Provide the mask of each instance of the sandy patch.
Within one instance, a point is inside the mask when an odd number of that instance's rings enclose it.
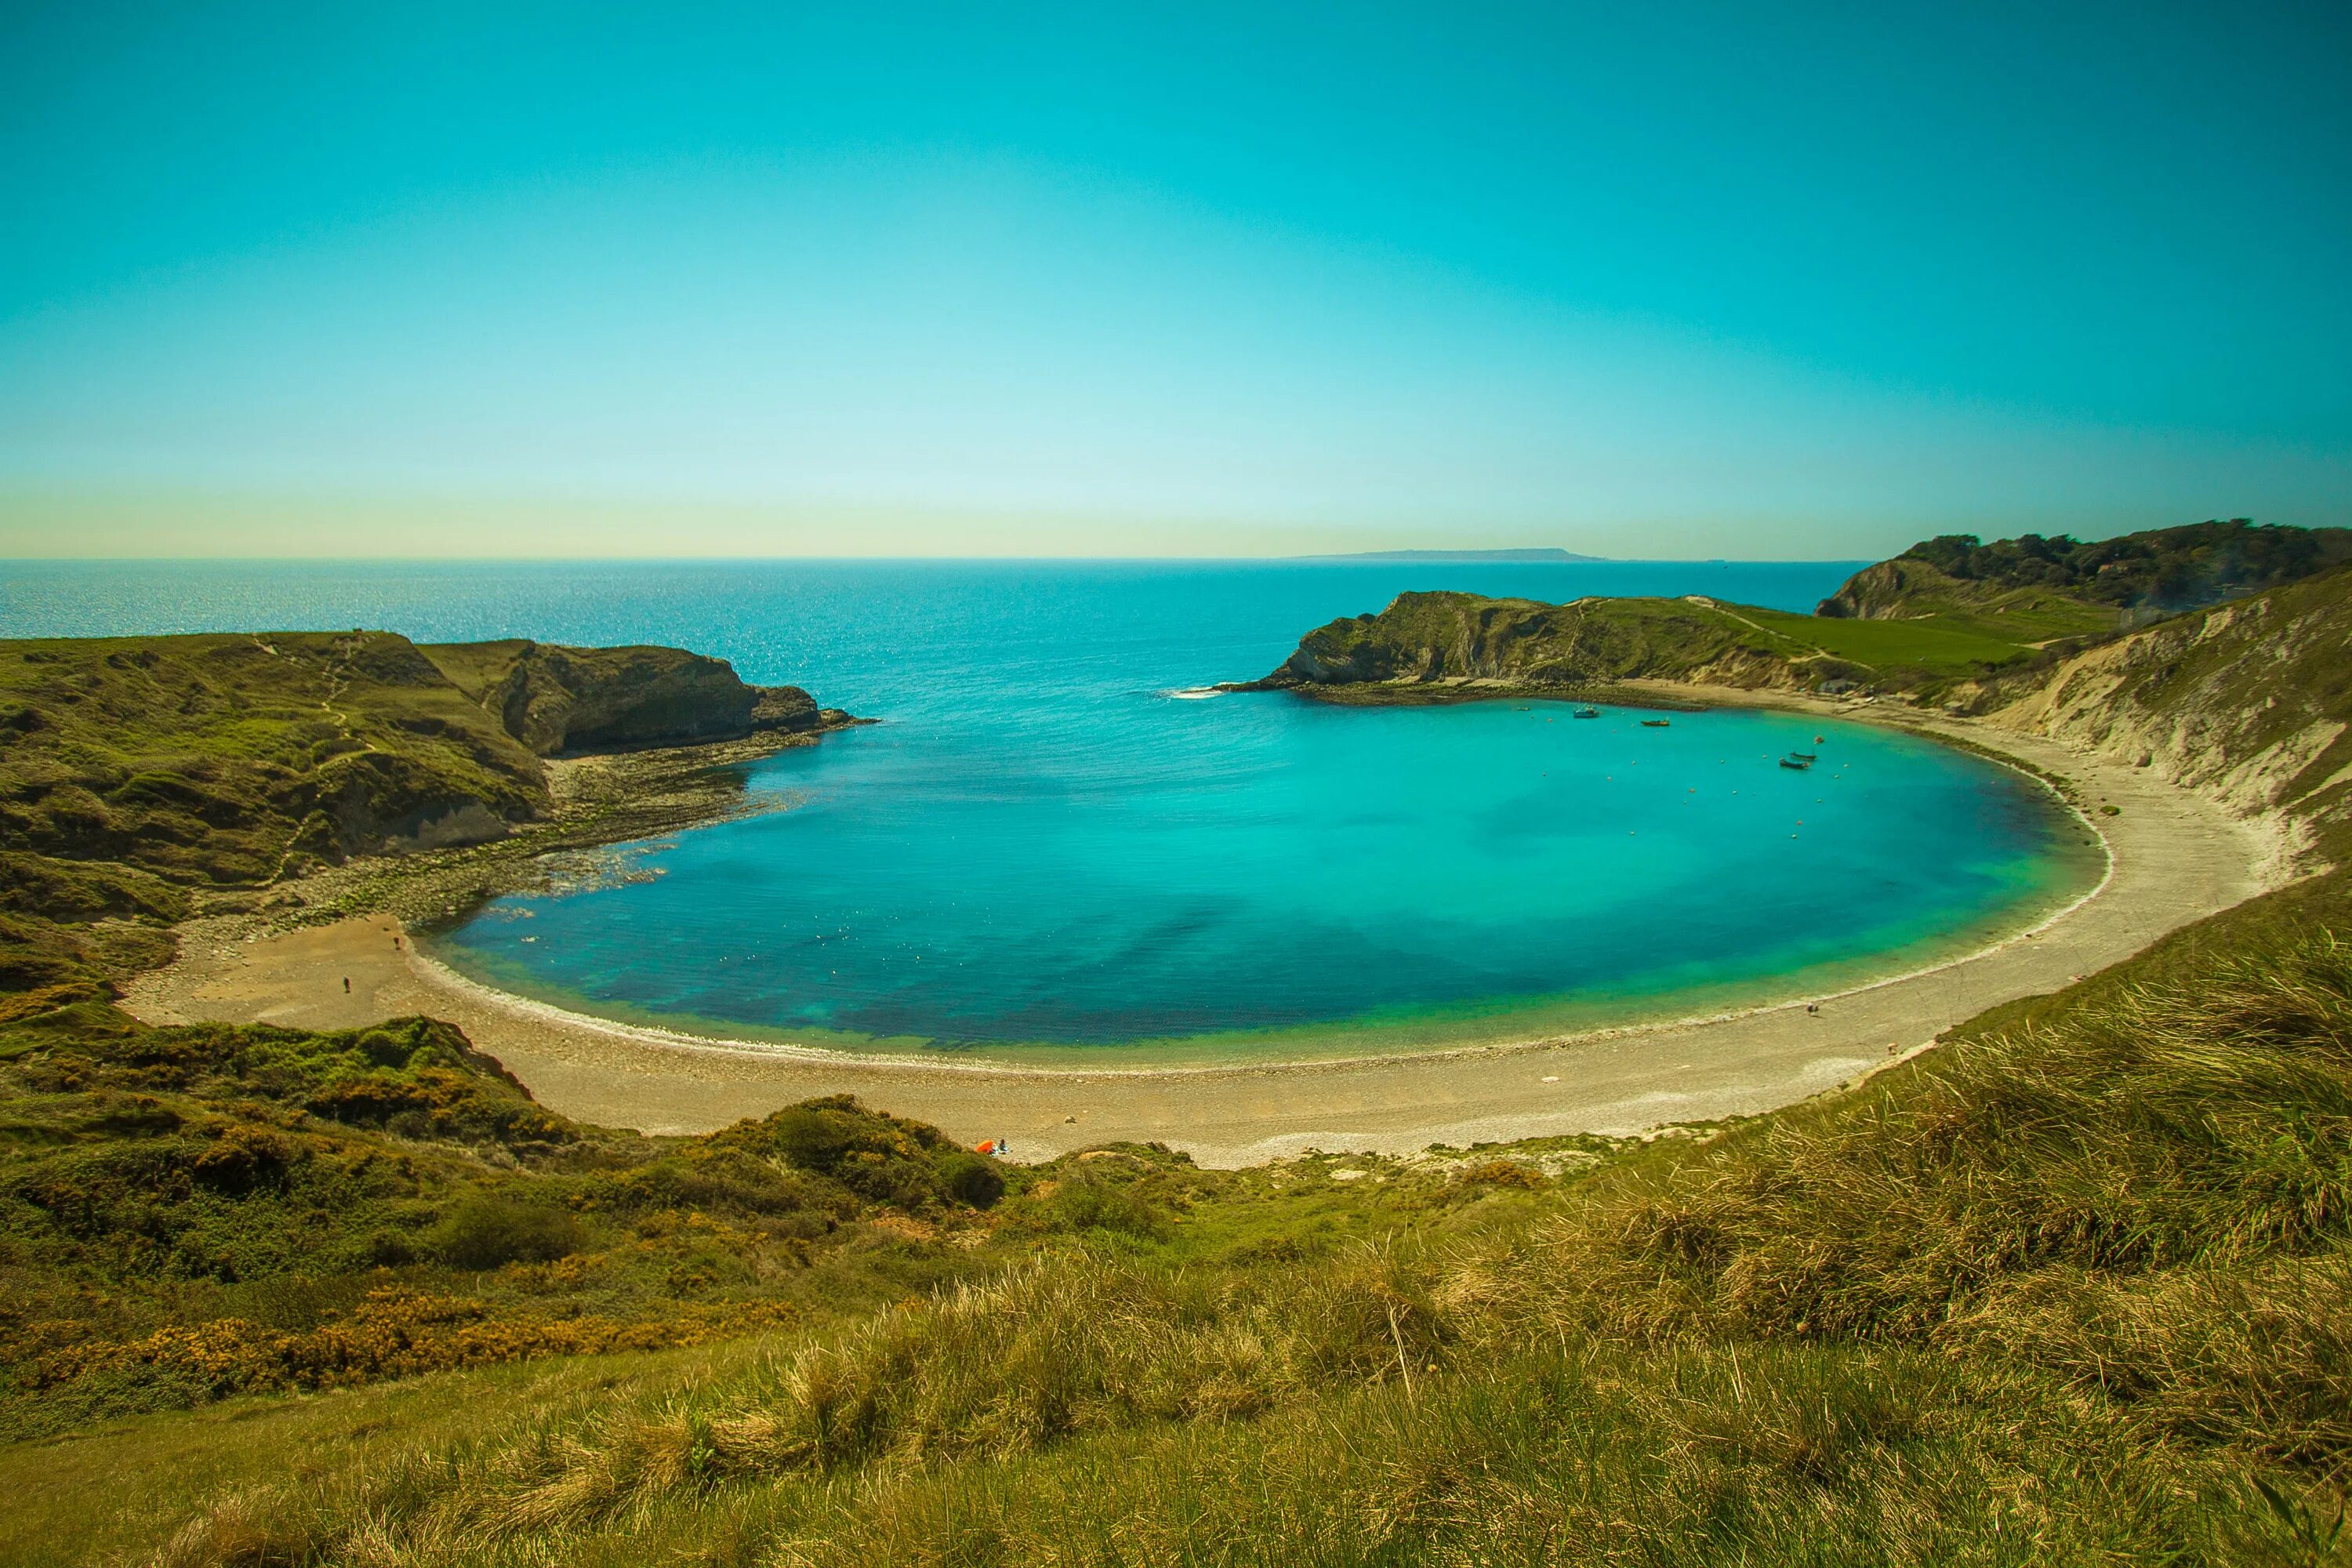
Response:
[[[1628,1133],[1666,1123],[1767,1111],[1855,1079],[1998,1003],[2050,991],[2130,955],[2168,931],[2263,891],[2278,862],[2272,835],[2212,802],[2150,776],[2042,741],[1958,721],[1918,721],[1905,714],[1906,727],[1967,741],[2073,779],[2087,804],[2118,805],[2119,816],[2095,816],[2114,863],[2096,894],[2043,926],[1955,962],[1822,999],[1817,1015],[1800,1003],[1502,1047],[1312,1063],[1115,1071],[883,1062],[834,1054],[695,1041],[582,1016],[483,989],[416,955],[391,916],[372,916],[247,942],[228,940],[232,927],[198,922],[185,931],[181,961],[134,984],[125,1005],[150,1022],[263,1021],[311,1028],[349,1027],[413,1013],[448,1018],[523,1079],[544,1104],[575,1119],[658,1132],[701,1131],[821,1093],[854,1092],[872,1105],[933,1122],[965,1142],[1008,1138],[1014,1159],[1035,1159],[1120,1139],[1165,1142],[1212,1165],[1245,1165],[1313,1148],[1404,1154],[1429,1146],[1591,1131]],[[1769,704],[1866,721],[1877,715],[1801,700],[1768,697]],[[1712,702],[1727,700],[1721,691],[1683,691]]]

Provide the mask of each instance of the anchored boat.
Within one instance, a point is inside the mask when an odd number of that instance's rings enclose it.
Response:
[[[1640,721],[1643,727],[1663,728],[1670,727],[1671,721],[1664,719]]]
[[[1601,711],[1596,708],[1588,706],[1577,709],[1572,714],[1573,718],[1580,720],[1596,719],[1601,716]]]

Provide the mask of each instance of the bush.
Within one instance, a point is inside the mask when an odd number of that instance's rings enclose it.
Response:
[[[1464,1169],[1456,1179],[1463,1184],[1538,1189],[1545,1184],[1542,1173],[1526,1164],[1508,1160],[1495,1159]]]
[[[953,1200],[975,1208],[986,1209],[992,1206],[1003,1195],[1005,1189],[1004,1178],[992,1163],[979,1155],[958,1151],[941,1157],[935,1165],[941,1188]]]
[[[495,1268],[510,1262],[548,1261],[577,1250],[585,1238],[577,1218],[558,1208],[509,1199],[495,1194],[476,1192],[465,1196],[435,1230],[431,1244],[434,1254],[452,1267],[473,1269]]]
[[[1076,1231],[1096,1230],[1124,1236],[1141,1241],[1163,1241],[1169,1231],[1168,1216],[1144,1196],[1097,1176],[1075,1176],[1063,1181],[1050,1198],[1050,1213],[1055,1228]]]

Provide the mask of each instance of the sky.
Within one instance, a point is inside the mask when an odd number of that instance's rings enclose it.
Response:
[[[1542,544],[1618,557],[1867,558],[1937,531],[2108,533],[2218,517],[2352,524],[2352,6],[2235,5],[130,5],[17,2],[0,15],[0,555],[1213,555]]]

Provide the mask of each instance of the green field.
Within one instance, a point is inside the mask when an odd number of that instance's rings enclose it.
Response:
[[[1940,676],[1970,676],[2032,658],[2035,650],[2029,640],[1997,636],[1967,618],[1933,617],[1912,620],[1835,620],[1747,606],[1733,606],[1730,613],[1776,635],[1790,652],[1798,653],[1823,652],[1877,672],[1916,670]]]

